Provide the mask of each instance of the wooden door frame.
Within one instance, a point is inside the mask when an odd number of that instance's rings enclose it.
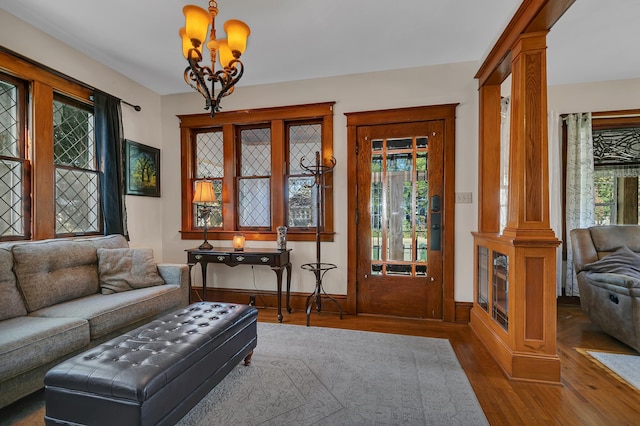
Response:
[[[455,115],[458,103],[431,106],[413,107],[385,110],[345,113],[347,120],[347,164],[352,165],[348,170],[347,200],[348,214],[347,246],[348,252],[347,297],[345,311],[353,314],[357,313],[357,246],[356,242],[357,226],[356,220],[357,198],[357,157],[358,143],[357,134],[358,127],[440,120],[444,121],[443,149],[444,163],[443,206],[444,215],[442,221],[442,245],[443,267],[442,275],[443,291],[443,320],[447,322],[456,322],[456,310],[454,294],[455,191]]]

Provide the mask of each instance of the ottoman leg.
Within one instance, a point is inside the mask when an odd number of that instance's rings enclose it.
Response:
[[[245,366],[249,366],[251,362],[252,354],[253,356],[253,351],[251,351],[244,359],[244,364]]]

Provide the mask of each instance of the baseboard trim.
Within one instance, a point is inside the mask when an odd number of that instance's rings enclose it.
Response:
[[[455,323],[468,324],[470,321],[470,313],[473,306],[473,302],[455,302]]]
[[[212,301],[217,301],[229,303],[250,304],[250,296],[255,296],[255,306],[259,308],[272,308],[277,309],[277,292],[273,291],[238,289],[210,288],[206,288],[206,297],[202,297],[202,287],[193,287],[191,290],[191,302],[195,302],[203,300]],[[309,294],[292,292],[290,294],[290,305],[293,310],[306,310],[306,301]],[[333,303],[324,303],[327,299],[323,297],[322,311],[339,313],[338,307]],[[330,295],[340,304],[345,314],[350,313],[345,311],[346,304],[346,295]],[[286,314],[286,304],[285,295],[283,291],[282,300],[282,312]]]

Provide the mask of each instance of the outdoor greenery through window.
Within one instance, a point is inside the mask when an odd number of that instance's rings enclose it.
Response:
[[[200,206],[194,206],[191,202],[197,180],[207,180],[212,182],[216,199],[211,208],[212,213],[207,224],[210,239],[230,239],[236,231],[244,233],[247,239],[272,239],[278,226],[287,226],[288,239],[309,240],[315,237],[315,228],[317,224],[328,239],[333,232],[332,191],[331,182],[325,182],[328,188],[322,192],[325,208],[319,219],[316,210],[317,199],[314,176],[303,166],[314,166],[317,152],[324,159],[332,158],[332,103],[282,107],[239,112],[217,113],[214,119],[202,114],[181,117],[183,164],[183,238],[201,238],[204,221]]]
[[[380,140],[372,140],[371,189],[372,274],[376,274],[426,276],[427,246],[428,179],[427,167],[428,161],[428,137],[423,137]],[[412,262],[423,263],[415,265],[415,272],[412,272]]]
[[[71,235],[98,232],[100,228],[100,215],[98,185],[98,173],[96,165],[96,151],[94,137],[94,121],[91,109],[74,104],[70,101],[61,98],[54,100],[54,153],[56,196],[56,235]]]

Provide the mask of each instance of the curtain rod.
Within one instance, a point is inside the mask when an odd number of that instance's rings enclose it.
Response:
[[[132,104],[128,102],[121,99],[120,101],[125,104],[131,107],[136,111],[138,112],[141,111],[141,106]]]
[[[17,58],[30,64],[45,70],[47,72],[72,82],[92,91],[99,90],[94,87],[87,84],[77,79],[67,75],[48,66],[31,59],[21,54],[7,48],[3,46],[0,46],[0,51],[7,53]],[[136,111],[141,111],[141,107],[128,102],[114,96],[114,97],[118,99],[123,103],[131,107]],[[112,97],[114,95],[108,94]]]

